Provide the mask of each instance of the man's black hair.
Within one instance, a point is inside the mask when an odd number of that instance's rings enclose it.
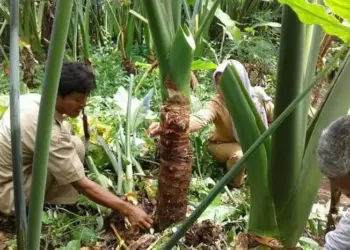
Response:
[[[95,87],[95,77],[90,66],[77,62],[64,62],[62,66],[61,74],[60,79],[58,91],[58,95],[64,97],[74,92],[82,93],[85,94],[89,94]]]

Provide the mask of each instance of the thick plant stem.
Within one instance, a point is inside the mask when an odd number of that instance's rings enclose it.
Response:
[[[215,198],[224,188],[229,181],[242,169],[243,165],[248,159],[257,149],[278,127],[294,110],[301,100],[303,100],[309,93],[314,86],[330,72],[330,70],[334,68],[335,63],[340,57],[347,49],[347,46],[343,46],[343,47],[339,52],[327,66],[317,76],[307,88],[284,110],[280,116],[276,118],[271,127],[264,132],[245,153],[241,159],[229,170],[226,174],[213,188],[210,192],[203,200],[196,209],[189,217],[180,227],[172,237],[160,248],[163,250],[173,249],[171,248],[184,236],[186,232],[207,208]]]
[[[11,127],[11,141],[13,173],[14,188],[16,221],[17,243],[17,248],[20,250],[25,249],[25,241],[27,224],[26,217],[26,205],[24,195],[23,170],[21,139],[20,114],[19,109],[20,84],[19,75],[19,0],[11,0],[10,13],[11,13],[10,20],[10,105]]]
[[[190,151],[189,128],[189,100],[180,94],[169,98],[163,105],[161,111],[161,126],[162,132],[160,144],[160,162],[161,162],[159,178],[159,183],[158,204],[156,214],[156,223],[159,229],[163,230],[173,223],[176,223],[184,219],[187,211],[187,201],[188,187],[190,183],[192,164],[192,152]]]
[[[52,122],[54,118],[55,107],[58,87],[64,54],[72,8],[73,0],[58,0],[49,50],[47,65],[45,71],[45,75],[40,107],[37,129],[41,133],[37,133],[35,143],[35,148],[33,166],[33,173],[29,212],[29,220],[27,236],[27,245],[26,249],[31,250],[36,250],[40,248],[40,240],[42,224],[42,211],[44,200],[45,190],[47,175],[47,170],[52,130]],[[39,141],[39,136],[42,137]]]

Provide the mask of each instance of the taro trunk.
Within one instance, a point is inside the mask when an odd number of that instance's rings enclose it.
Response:
[[[180,93],[170,98],[163,104],[161,111],[161,122],[162,134],[160,144],[160,159],[161,165],[160,169],[159,182],[158,205],[156,215],[156,223],[161,231],[172,224],[185,219],[187,208],[187,200],[188,188],[190,183],[192,163],[192,153],[190,149],[189,130],[189,122],[190,104],[187,98]]]
[[[190,111],[190,95],[191,67],[195,45],[195,41],[188,29],[181,28],[181,19],[182,1],[176,0],[161,1],[155,0],[144,1],[145,8],[159,66],[160,79],[160,88],[163,101],[161,110],[160,121],[161,126],[160,155],[161,168],[160,166],[158,201],[156,212],[156,226],[160,229],[164,229],[174,223],[179,222],[186,218],[188,188],[190,183],[192,162],[192,154],[190,151],[189,129]]]

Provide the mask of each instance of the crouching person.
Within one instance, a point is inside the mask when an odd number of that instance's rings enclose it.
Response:
[[[274,105],[271,98],[265,92],[261,87],[252,87],[247,72],[242,64],[236,60],[224,60],[217,68],[213,74],[213,83],[216,89],[216,95],[209,100],[201,110],[190,116],[190,132],[194,132],[198,131],[212,123],[215,125],[211,134],[206,143],[209,152],[218,163],[225,165],[228,170],[238,161],[243,157],[243,154],[236,129],[228,109],[225,103],[224,96],[219,84],[222,74],[228,65],[234,66],[243,84],[254,104],[260,116],[266,127],[273,121],[273,115]],[[243,168],[233,179],[229,184],[230,187],[235,188],[241,188],[244,184],[244,178],[245,168]],[[148,130],[150,136],[160,135],[161,131],[159,123],[152,123]]]
[[[82,141],[77,137],[71,135],[64,123],[63,116],[73,117],[77,117],[85,106],[88,96],[95,86],[95,78],[90,69],[79,63],[75,62],[65,62],[62,67],[58,91],[55,108],[55,114],[52,123],[52,132],[50,144],[47,181],[45,197],[45,203],[52,204],[75,204],[80,193],[95,202],[127,217],[133,226],[141,228],[148,228],[152,226],[153,221],[144,211],[129,203],[124,201],[112,193],[86,177],[83,164],[85,155],[85,149]],[[37,129],[40,102],[41,96],[37,94],[29,94],[20,96],[20,114],[24,180],[24,186],[26,206],[29,202],[32,180],[32,167],[36,135],[38,131],[39,138],[41,133]],[[11,134],[10,121],[10,108],[4,114],[0,121],[0,212],[6,215],[14,215],[14,197],[12,169]]]
[[[350,116],[346,116],[337,119],[324,130],[320,138],[317,153],[319,166],[323,174],[327,176],[331,181],[335,185],[346,195],[350,198]],[[325,239],[326,243],[324,249],[327,250],[346,250],[350,249],[350,208],[348,208],[341,219],[335,230],[326,234]]]

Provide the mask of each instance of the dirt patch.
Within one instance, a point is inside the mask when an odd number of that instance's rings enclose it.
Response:
[[[206,220],[198,224],[196,223],[190,230],[186,232],[185,239],[185,243],[186,245],[195,247],[202,243],[207,245],[211,245],[212,244],[219,239],[222,234],[222,227],[219,225],[214,224],[211,220]]]
[[[147,231],[135,229],[126,225],[124,216],[119,214],[113,213],[106,219],[105,223],[110,226],[108,231],[102,236],[104,240],[104,244],[101,248],[102,250],[106,249],[113,249],[124,244],[131,250],[145,250],[149,248],[158,238],[160,234],[152,234]],[[138,197],[139,206],[147,213],[154,216],[156,201],[148,199],[145,192],[141,192]]]
[[[320,186],[317,197],[317,201],[321,203],[326,203],[330,200],[331,196],[330,189],[330,185],[329,180],[325,177],[323,177],[321,181]],[[342,206],[346,206],[350,205],[350,199],[344,195],[342,195],[340,201],[339,205]]]

